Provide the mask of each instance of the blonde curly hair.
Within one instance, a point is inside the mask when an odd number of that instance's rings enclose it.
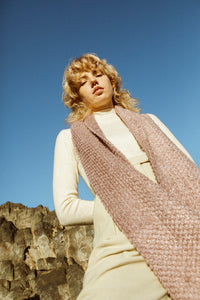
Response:
[[[108,77],[114,86],[113,93],[113,105],[119,105],[123,107],[139,113],[140,112],[139,105],[139,100],[135,99],[130,96],[129,91],[121,88],[121,79],[118,74],[115,68],[111,65],[109,65],[105,59],[100,60],[100,58],[93,54],[89,53],[81,56],[80,58],[75,58],[66,68],[63,77],[63,91],[62,98],[65,106],[71,109],[71,112],[68,117],[67,122],[72,123],[78,120],[82,120],[88,115],[92,113],[91,109],[87,107],[85,103],[82,100],[79,94],[80,83],[80,76],[82,72],[90,72],[95,73],[99,72],[108,76]]]

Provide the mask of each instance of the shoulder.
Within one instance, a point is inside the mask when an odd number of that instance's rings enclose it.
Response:
[[[71,138],[71,129],[69,128],[67,129],[62,129],[58,134],[56,138],[57,139],[67,139]]]
[[[187,155],[189,159],[193,161],[192,157],[190,155],[180,142],[179,142],[169,129],[161,122],[159,118],[152,114],[146,114],[149,115],[151,118],[157,125],[166,135],[182,152],[186,154],[186,157]]]
[[[156,116],[154,114],[148,113],[146,115],[150,116],[153,121],[155,121],[155,123],[161,123],[160,119]]]
[[[174,142],[175,141],[175,137],[174,136],[168,128],[156,115],[152,114],[148,114],[150,113],[146,114],[147,115],[152,119],[155,123],[168,137],[169,138]]]
[[[164,124],[156,115],[148,113],[147,115],[155,122],[158,127],[159,125],[159,128],[165,132],[167,130],[168,132],[168,129]]]
[[[71,129],[62,129],[58,134],[56,138],[56,146],[62,146],[69,147],[73,147],[72,137],[71,133]]]
[[[55,149],[54,151],[56,159],[58,157],[65,159],[68,159],[68,163],[70,159],[72,162],[75,158],[76,161],[78,159],[72,138],[71,129],[63,129],[58,133],[55,144]]]

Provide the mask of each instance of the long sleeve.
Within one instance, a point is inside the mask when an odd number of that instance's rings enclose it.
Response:
[[[59,220],[62,225],[83,224],[93,223],[93,201],[82,200],[78,198],[78,181],[79,177],[78,170],[78,163],[73,145],[71,136],[71,132],[68,128],[60,132],[57,137],[55,146],[54,159],[53,184],[53,194],[55,209],[57,216]]]
[[[176,138],[166,126],[154,115],[152,114],[148,114],[153,120],[160,128],[168,137],[186,156],[192,161],[194,162],[192,158],[185,148],[183,146]]]

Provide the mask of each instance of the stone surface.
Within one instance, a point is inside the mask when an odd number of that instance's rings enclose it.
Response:
[[[49,212],[48,208],[40,206],[33,208],[28,208],[20,204],[16,204],[8,202],[0,206],[0,299],[13,300],[21,300],[30,299],[35,300],[39,299],[46,300],[75,300],[77,297],[82,287],[82,281],[84,273],[87,267],[88,258],[92,249],[93,233],[93,225],[60,226],[54,211]]]

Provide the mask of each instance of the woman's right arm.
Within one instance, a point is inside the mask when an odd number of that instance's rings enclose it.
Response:
[[[53,194],[55,209],[57,216],[59,220],[62,225],[83,224],[88,224],[93,222],[93,201],[82,200],[78,198],[78,163],[75,152],[72,140],[70,128],[62,131],[58,135],[56,140],[54,156],[53,186]]]

